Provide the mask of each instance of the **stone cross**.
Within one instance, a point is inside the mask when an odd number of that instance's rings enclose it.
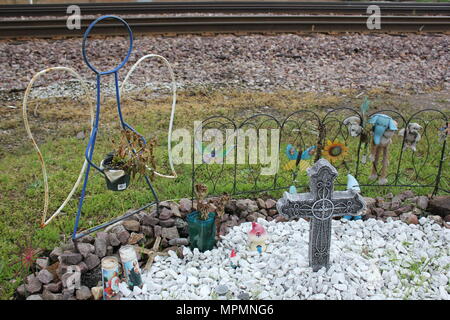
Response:
[[[354,190],[340,191],[333,191],[334,188],[333,183],[338,174],[337,170],[325,159],[322,158],[316,162],[314,166],[308,169],[307,173],[310,178],[310,193],[292,194],[285,192],[283,198],[279,199],[277,203],[277,209],[280,214],[288,219],[300,217],[309,217],[313,219],[310,223],[309,244],[309,263],[313,270],[316,271],[323,267],[329,268],[329,259],[331,235],[331,221],[334,216],[341,216],[348,215],[357,216],[361,214],[366,207],[365,203],[362,197]]]

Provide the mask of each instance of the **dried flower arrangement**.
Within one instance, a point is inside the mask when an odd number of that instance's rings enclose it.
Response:
[[[223,195],[219,197],[214,201],[214,205],[216,206],[216,215],[215,220],[217,237],[219,235],[220,231],[220,227],[222,223],[222,218],[225,213],[225,207],[231,199],[230,195],[226,193],[223,194]]]
[[[106,169],[117,170],[122,170],[133,178],[137,175],[145,175],[149,164],[153,172],[151,173],[150,178],[154,176],[153,171],[156,167],[154,152],[156,141],[155,139],[149,139],[146,144],[141,135],[129,129],[125,129],[121,131],[121,136],[119,141],[112,140],[112,143],[116,146],[114,151],[108,155],[103,164],[104,164]]]
[[[197,198],[197,208],[200,213],[198,217],[201,220],[207,220],[209,216],[209,205],[207,201],[205,199],[208,193],[208,189],[206,185],[202,184],[197,184],[194,186],[194,190]]]

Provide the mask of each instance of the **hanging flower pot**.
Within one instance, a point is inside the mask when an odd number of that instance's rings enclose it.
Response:
[[[130,175],[123,170],[112,166],[113,153],[109,153],[105,159],[101,162],[100,167],[103,171],[106,181],[107,189],[114,191],[122,191],[127,189],[130,183]]]
[[[215,225],[215,217],[216,213],[210,211],[207,220],[199,219],[200,211],[194,211],[187,216],[187,220],[188,224],[190,245],[191,249],[198,248],[202,252],[210,250],[214,247],[215,243],[216,226]]]

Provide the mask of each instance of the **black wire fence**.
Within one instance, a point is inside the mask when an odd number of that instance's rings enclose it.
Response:
[[[347,174],[353,175],[362,187],[384,188],[388,187],[411,188],[428,188],[433,195],[440,193],[450,193],[450,169],[447,141],[449,120],[446,114],[436,109],[424,109],[407,117],[394,110],[381,110],[364,115],[357,109],[347,107],[333,108],[323,115],[310,110],[298,110],[284,118],[262,113],[255,114],[239,122],[223,115],[211,116],[202,121],[201,130],[197,128],[196,135],[192,142],[192,198],[195,197],[194,188],[195,184],[202,183],[208,186],[210,196],[225,193],[232,195],[269,192],[286,189],[293,184],[299,190],[308,188],[306,168],[322,157],[328,158],[338,170],[337,186],[347,185]],[[371,178],[373,164],[370,155],[372,137],[370,133],[372,125],[366,122],[373,114],[386,114],[397,122],[398,131],[396,131],[388,148],[387,156],[388,160],[386,177],[387,182],[380,185],[380,180]],[[398,132],[412,123],[417,123],[421,127],[420,131],[421,138],[414,151],[408,146],[406,135],[400,136]],[[348,126],[343,121],[352,116],[357,117],[368,136],[361,134],[357,136],[350,135]],[[217,132],[222,138],[206,146],[201,142],[211,128],[217,131],[213,134],[217,139]],[[340,157],[329,151],[334,146],[338,146],[337,150],[341,152]],[[374,169],[380,176],[382,164],[381,159]],[[270,166],[279,168],[272,174],[264,173]],[[289,144],[293,147],[293,155],[289,154],[286,149]],[[297,152],[306,156],[292,160]],[[276,149],[272,154],[268,151],[274,144]]]

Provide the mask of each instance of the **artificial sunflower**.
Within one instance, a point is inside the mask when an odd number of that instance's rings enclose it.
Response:
[[[332,162],[343,160],[348,153],[349,148],[344,144],[338,141],[339,140],[333,140],[335,141],[328,140],[326,145],[323,150],[323,156],[328,160]]]

